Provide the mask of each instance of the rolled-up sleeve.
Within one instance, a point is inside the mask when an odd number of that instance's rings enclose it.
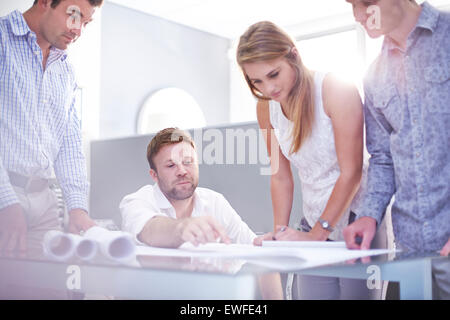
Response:
[[[88,212],[88,202],[89,184],[87,178],[86,162],[82,150],[81,129],[81,125],[76,113],[75,104],[74,98],[68,113],[68,122],[66,131],[61,148],[55,161],[55,173],[62,190],[68,211],[75,209],[82,209]]]
[[[166,216],[165,214],[161,213],[159,209],[155,206],[143,196],[143,190],[138,191],[138,192],[125,196],[122,200],[119,206],[122,218],[122,230],[131,233],[139,243],[139,241],[136,236],[141,232],[148,221],[155,216]]]

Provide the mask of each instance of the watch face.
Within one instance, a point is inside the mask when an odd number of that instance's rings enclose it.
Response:
[[[328,222],[324,221],[323,223],[323,227],[326,228],[328,228]]]

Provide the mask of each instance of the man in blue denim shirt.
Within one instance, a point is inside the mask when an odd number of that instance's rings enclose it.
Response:
[[[397,247],[419,251],[440,251],[441,255],[448,256],[450,249],[450,141],[448,132],[450,125],[450,13],[438,11],[426,2],[420,6],[413,0],[377,0],[373,1],[347,0],[353,7],[355,19],[363,25],[370,37],[385,36],[381,53],[369,70],[364,82],[365,94],[365,113],[367,148],[371,156],[368,177],[367,193],[361,210],[357,213],[359,219],[343,230],[348,248],[369,248],[376,230],[394,193],[395,201],[392,207],[392,220]],[[437,280],[436,297],[450,298],[450,260],[445,259],[433,266],[434,276]],[[363,239],[361,244],[355,243],[357,235]]]

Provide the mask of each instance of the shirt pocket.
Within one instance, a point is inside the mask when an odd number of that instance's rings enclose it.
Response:
[[[73,97],[73,85],[71,81],[70,75],[64,73],[54,66],[53,69],[49,71],[46,79],[45,86],[48,97],[48,104],[46,110],[46,114],[45,118],[49,128],[48,132],[54,154],[57,154],[59,149],[63,142],[63,139],[66,133],[69,116],[69,111]]]
[[[49,70],[49,75],[47,85],[50,86],[49,92],[50,96],[51,106],[54,111],[61,112],[65,115],[67,115],[73,99],[74,95],[74,85],[71,78],[70,74],[63,72],[59,66],[53,66],[53,70]]]
[[[394,131],[398,131],[399,130],[402,118],[402,111],[400,98],[397,90],[396,86],[392,84],[382,88],[377,93],[373,95],[373,105],[375,109],[379,112],[384,115],[385,118]]]
[[[450,114],[450,73],[448,64],[444,62],[440,63],[436,63],[432,64],[425,68],[424,73],[426,94],[425,92],[425,109],[431,112],[436,113],[441,113]]]

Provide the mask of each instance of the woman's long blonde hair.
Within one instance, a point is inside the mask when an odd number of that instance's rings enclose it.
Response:
[[[299,150],[306,138],[311,134],[314,121],[314,84],[312,73],[304,66],[298,53],[294,52],[295,44],[288,34],[272,23],[267,21],[263,21],[252,25],[247,30],[240,38],[237,50],[237,62],[241,68],[248,85],[252,93],[257,99],[270,100],[270,98],[264,96],[252,83],[244,69],[244,65],[250,63],[273,60],[283,57],[293,69],[295,71],[296,77],[293,87],[289,94],[287,104],[288,116],[293,122],[292,136],[293,140],[290,150],[290,154],[295,153]]]

